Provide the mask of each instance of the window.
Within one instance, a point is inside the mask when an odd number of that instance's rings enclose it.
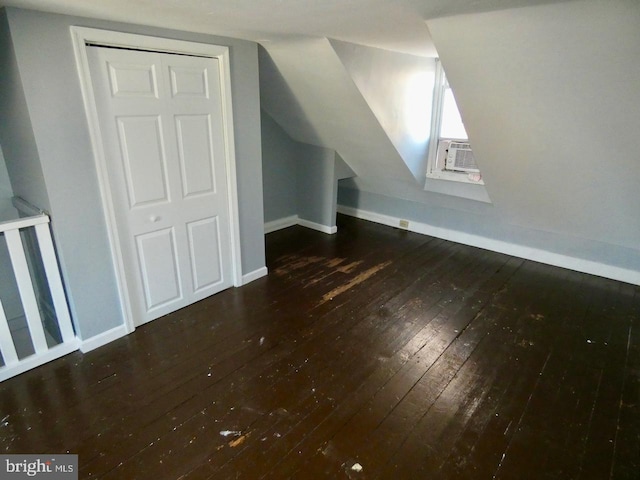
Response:
[[[468,136],[460,115],[453,92],[447,80],[439,60],[436,60],[436,75],[434,91],[431,136],[428,161],[427,178],[448,180],[476,184],[484,184],[481,173],[475,161],[474,155],[468,140]]]

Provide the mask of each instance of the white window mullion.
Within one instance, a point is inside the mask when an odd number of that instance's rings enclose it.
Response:
[[[427,175],[433,174],[436,167],[437,157],[442,110],[442,104],[444,88],[444,74],[440,60],[436,59],[435,77],[431,127],[428,151],[428,171]]]
[[[481,173],[472,165],[457,166],[458,152],[455,152],[456,166],[452,168],[447,168],[447,156],[449,156],[449,164],[451,164],[451,156],[454,152],[448,150],[452,142],[464,142],[467,147],[462,150],[469,151],[467,157],[475,159],[468,145],[468,139],[454,95],[439,59],[436,60],[434,91],[431,125],[431,134],[429,142],[427,165],[427,182],[431,179],[451,181],[484,185]]]

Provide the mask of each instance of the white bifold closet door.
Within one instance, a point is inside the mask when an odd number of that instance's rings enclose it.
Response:
[[[135,325],[140,325],[232,286],[231,241],[220,73],[217,59],[103,47],[88,47],[89,62],[107,167],[118,237]]]

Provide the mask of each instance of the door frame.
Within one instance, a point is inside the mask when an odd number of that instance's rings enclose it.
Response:
[[[225,160],[227,173],[226,180],[228,187],[228,204],[231,239],[231,273],[234,287],[242,286],[241,250],[240,241],[238,196],[230,71],[229,47],[223,46],[91,28],[72,26],[70,28],[90,137],[97,173],[109,242],[124,322],[127,333],[133,332],[135,328],[129,288],[126,275],[112,195],[111,185],[109,179],[103,137],[101,132],[86,48],[88,43],[157,52],[193,55],[217,59],[219,63],[225,150],[226,154]]]

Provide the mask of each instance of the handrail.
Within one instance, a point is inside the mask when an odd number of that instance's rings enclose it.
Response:
[[[24,315],[19,316],[26,325],[29,339],[20,341],[21,349],[30,344],[33,353],[25,356],[17,350],[16,338],[12,333],[8,318],[0,300],[0,353],[5,363],[0,368],[0,382],[6,379],[78,349],[78,342],[75,335],[67,303],[49,226],[50,219],[47,214],[26,203],[21,206],[20,212],[40,212],[29,217],[0,222],[0,233],[4,238]],[[35,234],[26,236],[20,235],[23,229],[31,229]],[[57,323],[57,328],[48,331],[53,322]],[[42,294],[47,289],[51,298]],[[50,347],[51,340],[59,342]],[[34,268],[37,262],[43,268]]]
[[[41,214],[28,217],[0,222],[0,233],[3,233],[7,231],[25,228],[30,227],[41,224],[49,223],[50,219],[48,215],[41,213]]]
[[[20,196],[13,196],[12,199],[12,203],[15,208],[21,213],[27,216],[33,216],[43,214],[43,213],[48,215],[48,212],[34,205]]]

